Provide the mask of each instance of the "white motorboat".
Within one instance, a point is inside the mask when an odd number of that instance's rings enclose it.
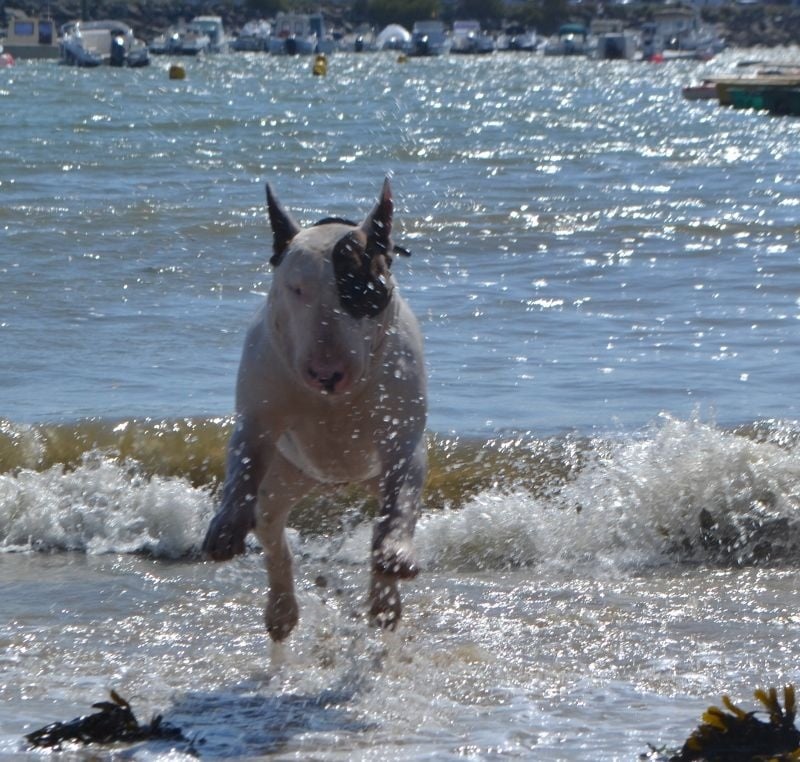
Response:
[[[563,24],[559,29],[557,37],[548,41],[545,45],[543,51],[544,55],[549,56],[561,56],[584,55],[588,52],[588,30],[582,24]]]
[[[483,54],[495,52],[496,47],[494,39],[482,30],[479,22],[472,20],[456,20],[453,25],[453,31],[450,52],[456,54]]]
[[[173,27],[152,40],[149,46],[150,52],[158,55],[165,54],[169,55],[196,56],[200,54],[226,52],[229,46],[229,41],[225,33],[221,16],[196,16],[189,23]]]
[[[231,48],[236,51],[241,52],[268,52],[269,48],[269,42],[272,32],[272,25],[266,20],[261,19],[247,22],[242,28],[237,36],[231,43]]]
[[[65,25],[60,45],[61,61],[67,64],[86,67],[93,67],[103,65],[139,67],[149,64],[148,48],[143,42],[135,37],[132,29],[126,23],[110,20],[80,21]]]
[[[408,47],[408,55],[422,57],[439,56],[448,52],[450,48],[450,41],[445,30],[444,25],[441,21],[431,20],[415,22],[412,32],[412,37]]]
[[[496,43],[497,50],[502,51],[509,51],[532,52],[536,50],[539,44],[539,39],[536,32],[528,30],[521,26],[511,26],[498,36]]]
[[[712,28],[703,24],[698,11],[680,6],[664,8],[653,13],[654,20],[642,25],[642,57],[647,60],[659,58],[689,58],[706,60],[725,49],[725,40]]]
[[[596,39],[596,44],[593,49],[595,57],[601,60],[633,60],[636,55],[638,46],[637,39],[634,35],[623,32],[610,32],[599,35]]]
[[[209,40],[208,46],[205,52],[216,53],[220,53],[227,52],[229,45],[229,40],[225,32],[221,16],[211,16],[201,15],[193,18],[191,22],[187,25],[187,31],[199,38],[205,35]]]
[[[183,26],[173,28],[153,39],[148,47],[151,54],[162,55],[196,56],[210,51],[211,41],[208,35],[196,29]]]
[[[179,37],[176,31],[171,29],[152,39],[148,45],[148,49],[151,54],[160,55],[173,53],[178,51],[172,49],[174,44],[176,48]]]
[[[343,36],[339,42],[339,49],[343,51],[360,53],[363,52],[372,52],[378,50],[378,45],[376,36],[373,31],[367,24],[356,29],[352,32]]]
[[[602,60],[631,60],[636,56],[638,47],[638,38],[633,32],[625,29],[622,21],[607,19],[595,19],[592,23],[590,31],[595,43],[592,48],[595,58]]]
[[[308,55],[318,53],[328,54],[333,52],[336,46],[333,38],[327,31],[322,14],[312,14],[288,13],[282,12],[277,14],[269,44],[269,52],[278,55]]]

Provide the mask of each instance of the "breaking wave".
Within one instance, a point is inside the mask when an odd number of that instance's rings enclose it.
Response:
[[[480,441],[429,437],[431,469],[416,540],[421,559],[428,568],[493,570],[540,564],[642,566],[681,563],[741,564],[794,563],[800,560],[800,426],[794,422],[767,421],[729,431],[698,420],[663,419],[636,435],[588,438],[568,435],[540,440],[529,433]],[[100,553],[142,553],[161,558],[196,558],[205,527],[215,508],[230,419],[184,420],[174,421],[83,422],[57,426],[0,425],[0,550]],[[294,539],[307,553],[333,555],[343,562],[364,563],[373,506],[355,489],[308,501],[293,512]]]

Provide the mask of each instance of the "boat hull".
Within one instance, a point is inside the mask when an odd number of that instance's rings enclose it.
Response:
[[[11,54],[16,60],[49,59],[58,59],[60,55],[59,45],[39,45],[33,44],[29,45],[15,44],[10,44],[4,41],[3,46],[4,51]]]
[[[699,85],[692,85],[684,87],[682,90],[683,97],[687,100],[697,101],[700,100],[717,100],[717,90],[715,85],[711,84],[701,84]]]
[[[769,88],[765,90],[762,96],[765,108],[773,115],[792,116],[800,116],[800,88],[796,87],[787,87],[783,88]]]
[[[311,55],[317,52],[317,40],[315,36],[313,37],[302,37],[272,38],[269,42],[269,52],[274,55]]]
[[[771,75],[756,77],[724,77],[714,78],[710,80],[715,85],[717,97],[721,106],[734,106],[732,91],[737,90],[763,90],[771,88],[800,88],[800,76]]]

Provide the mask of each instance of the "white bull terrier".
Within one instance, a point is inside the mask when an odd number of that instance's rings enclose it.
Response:
[[[412,541],[426,469],[426,385],[421,334],[416,319],[396,288],[390,269],[393,251],[408,254],[391,242],[393,203],[388,178],[376,206],[361,225],[331,217],[302,230],[267,187],[267,206],[273,234],[273,280],[266,300],[247,333],[237,381],[235,427],[229,444],[226,475],[220,508],[211,522],[202,547],[207,558],[222,561],[244,552],[246,534],[253,529],[264,549],[270,586],[265,616],[267,631],[275,642],[286,638],[299,620],[290,552],[284,532],[289,512],[298,501],[319,486],[363,482],[377,494],[380,510],[373,530],[369,611],[372,622],[394,629],[402,612],[398,582],[418,574]]]

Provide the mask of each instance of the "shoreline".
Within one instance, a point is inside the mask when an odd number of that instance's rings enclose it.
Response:
[[[755,4],[742,6],[703,7],[700,12],[701,21],[706,25],[713,26],[730,48],[746,48],[763,47],[767,48],[782,47],[800,44],[800,8],[785,6]],[[634,28],[638,28],[643,23],[652,19],[654,9],[663,7],[644,4],[611,6],[605,11],[609,18],[617,18]]]
[[[800,9],[788,6],[755,4],[742,6],[705,7],[700,12],[703,23],[714,26],[730,47],[780,47],[800,44]],[[120,13],[120,6],[108,0],[96,0],[91,15],[92,19],[111,18],[127,23],[134,29],[135,34],[149,42],[182,19],[186,21],[201,11],[221,16],[228,34],[236,32],[247,22],[259,16],[257,12],[231,0],[219,0],[203,8],[189,9],[185,3],[168,0],[147,0],[143,2],[125,4],[125,13]],[[568,13],[550,25],[555,29],[563,21],[577,21],[587,24],[593,19],[602,16],[612,19],[620,19],[635,30],[652,18],[654,9],[662,7],[647,3],[603,6],[591,2],[567,9]],[[82,0],[56,0],[50,6],[50,12],[58,26],[81,17]],[[345,19],[345,9],[322,9],[331,24],[349,32],[354,25]],[[14,6],[34,17],[40,12],[40,6],[31,0],[15,2]],[[539,34],[546,37],[546,30],[540,29]]]

